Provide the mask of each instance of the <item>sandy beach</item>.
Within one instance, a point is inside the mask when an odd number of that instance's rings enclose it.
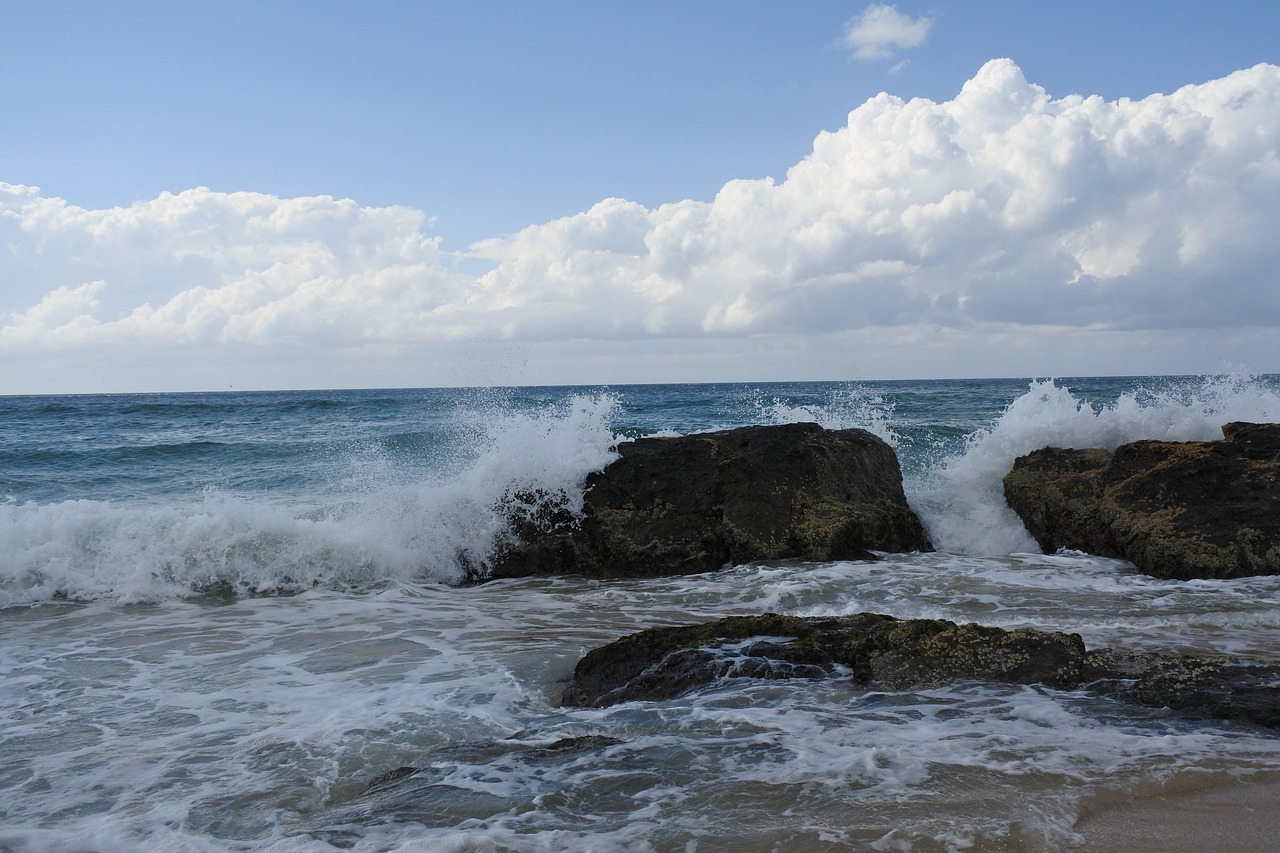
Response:
[[[1081,817],[1075,828],[1086,840],[1078,849],[1087,853],[1176,853],[1252,853],[1280,848],[1280,777],[1250,778],[1202,787],[1165,791],[1130,800],[1096,804]]]

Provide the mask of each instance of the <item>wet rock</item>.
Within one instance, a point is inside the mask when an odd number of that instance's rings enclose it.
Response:
[[[649,629],[589,652],[577,665],[572,682],[561,697],[564,705],[603,706],[623,701],[665,699],[725,677],[779,678],[816,677],[846,673],[857,682],[892,689],[925,688],[958,681],[979,680],[1070,687],[1081,683],[1086,652],[1080,636],[1027,630],[1010,631],[971,624],[960,625],[944,620],[900,620],[885,615],[865,613],[850,616],[805,618],[772,614],[729,618],[704,625]]]
[[[746,678],[771,679],[845,677],[870,688],[893,690],[923,689],[961,682],[989,682],[1038,685],[1059,689],[1085,689],[1129,703],[1204,718],[1240,721],[1280,729],[1280,665],[1235,660],[1225,657],[1087,650],[1079,635],[1027,629],[1007,630],[986,626],[925,619],[902,620],[882,614],[864,613],[838,617],[800,617],[771,614],[731,617],[707,624],[648,629],[593,650],[581,659],[560,700],[568,706],[601,707],[628,701],[666,700],[723,679]]]
[[[1280,424],[1226,423],[1223,440],[1204,442],[1141,441],[1121,446],[1114,451],[1046,448],[1018,458],[1004,481],[1005,498],[1044,550],[1070,549],[1128,560],[1144,573],[1160,578],[1229,578],[1280,573]]]
[[[367,790],[389,786],[411,776],[417,772],[418,768],[410,766],[402,766],[392,770],[386,771],[373,778],[367,785]]]
[[[1099,679],[1090,681],[1090,689],[1138,705],[1169,710],[1198,717],[1246,722],[1280,730],[1280,665],[1236,660],[1222,656],[1139,654],[1102,650],[1091,654],[1085,670]]]
[[[654,576],[713,570],[730,564],[779,559],[816,560],[873,559],[872,551],[926,551],[932,549],[920,522],[906,502],[896,455],[884,441],[864,430],[827,430],[813,423],[753,427],[674,438],[644,438],[618,445],[619,458],[587,479],[582,515],[575,519],[530,496],[513,496],[517,507],[537,506],[536,512],[513,512],[518,543],[501,552],[486,575],[496,578],[563,573],[609,576]]]
[[[523,754],[528,758],[539,759],[599,749],[623,743],[620,739],[602,735],[587,735],[581,736],[562,738],[551,743],[535,745],[523,750]]]

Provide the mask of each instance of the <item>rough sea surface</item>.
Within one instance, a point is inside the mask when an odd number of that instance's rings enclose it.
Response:
[[[1280,765],[1280,737],[1241,725],[1201,722],[1070,691],[972,684],[915,692],[866,691],[841,680],[780,682],[730,679],[678,699],[587,710],[557,707],[557,690],[584,651],[641,628],[767,611],[805,615],[867,611],[1079,632],[1088,645],[1219,652],[1268,660],[1280,659],[1280,578],[1179,582],[1145,578],[1123,562],[1067,552],[1043,556],[1002,500],[1000,480],[1016,456],[1045,445],[1110,447],[1141,438],[1214,439],[1225,421],[1280,421],[1280,382],[1276,377],[1130,378],[0,397],[0,851],[629,850],[1068,850],[1079,843],[1076,816],[1101,803],[1243,776],[1273,776]],[[867,562],[747,565],[695,576],[629,581],[534,579],[458,587],[464,566],[482,562],[502,532],[502,499],[517,489],[576,490],[624,438],[796,421],[873,430],[897,449],[910,499],[939,551]],[[413,774],[370,788],[375,777],[403,766]]]

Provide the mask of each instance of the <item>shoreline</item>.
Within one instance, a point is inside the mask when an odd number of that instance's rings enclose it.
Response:
[[[1164,787],[1158,791],[1109,800],[1095,798],[1086,804],[1073,829],[1085,840],[1072,849],[1084,853],[1198,853],[1209,850],[1219,853],[1250,853],[1273,848],[1280,836],[1280,777],[1269,775],[1262,777],[1217,777],[1218,781],[1202,780]]]

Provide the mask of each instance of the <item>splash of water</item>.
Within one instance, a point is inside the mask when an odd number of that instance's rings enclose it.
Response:
[[[766,399],[758,395],[752,402],[759,424],[817,423],[827,429],[865,429],[896,447],[902,439],[891,427],[896,404],[882,395],[856,384],[850,384],[830,391],[826,400],[820,403],[794,404],[779,398]]]
[[[1144,439],[1183,441],[1222,439],[1221,425],[1233,421],[1280,422],[1280,393],[1264,378],[1244,372],[1163,383],[1120,394],[1113,403],[1094,405],[1053,380],[1031,381],[1028,391],[1013,401],[992,425],[970,434],[961,453],[946,457],[907,479],[908,497],[938,550],[965,554],[984,555],[1038,552],[1038,546],[1004,501],[1002,481],[1017,457],[1046,446],[1114,449],[1117,445]]]
[[[458,581],[468,560],[483,562],[508,528],[510,496],[517,493],[554,495],[572,512],[581,510],[581,480],[610,461],[616,440],[608,426],[618,406],[617,398],[603,394],[573,396],[560,403],[515,409],[483,401],[459,413],[463,433],[431,473],[408,470],[371,445],[356,446],[334,464],[344,469],[329,491],[283,502],[278,497],[207,491],[186,501],[155,505],[76,500],[45,504],[15,502],[0,506],[0,606],[57,598],[88,599],[107,598],[130,602],[180,598],[202,590],[234,592],[296,591],[313,587],[363,588],[390,580]]]

